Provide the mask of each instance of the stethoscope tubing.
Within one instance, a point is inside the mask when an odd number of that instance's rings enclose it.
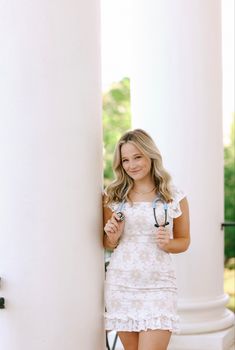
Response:
[[[161,199],[159,198],[157,198],[157,199],[153,201],[153,206],[152,204],[154,216],[155,222],[154,226],[157,227],[164,227],[170,224],[169,223],[167,220],[167,214],[168,208],[168,204]],[[157,220],[156,213],[156,206],[157,202],[159,202],[163,203],[164,209],[164,224],[160,225],[159,224]]]
[[[156,197],[152,203],[152,205],[153,211],[155,223],[154,226],[158,228],[159,227],[164,227],[170,224],[169,223],[167,220],[168,206],[168,205],[162,198],[158,196],[157,199]],[[163,204],[164,208],[164,224],[160,225],[159,224],[157,220],[156,213],[156,207],[158,202],[160,202]],[[116,211],[117,215],[119,216],[121,221],[125,220],[125,217],[122,211],[126,201],[124,199],[119,205],[117,210]]]

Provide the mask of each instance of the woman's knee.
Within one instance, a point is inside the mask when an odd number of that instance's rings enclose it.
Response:
[[[140,332],[139,341],[139,345],[138,350],[146,350],[144,349],[153,350],[167,350],[171,335],[171,331],[161,330],[150,330],[146,331]]]
[[[125,350],[138,350],[138,333],[136,332],[118,332],[118,335],[123,345]]]

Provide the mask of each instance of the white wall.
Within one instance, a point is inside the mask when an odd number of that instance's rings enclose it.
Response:
[[[0,350],[75,350],[80,349],[91,350],[104,348],[104,336],[102,318],[103,251],[101,244],[101,200],[100,196],[102,185],[102,147],[100,63],[100,12],[98,0],[77,1],[14,0],[0,4],[0,41],[1,45],[0,64],[0,164],[0,275],[2,279],[0,295],[6,298],[6,310],[0,310]]]

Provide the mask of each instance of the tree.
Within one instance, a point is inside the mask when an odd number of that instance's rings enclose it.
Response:
[[[103,96],[103,123],[104,145],[104,184],[106,187],[108,183],[110,183],[113,178],[112,164],[114,148],[118,140],[124,132],[130,129],[131,125],[130,102],[130,82],[129,78],[124,78],[119,82],[115,83],[111,85],[110,89]]]
[[[233,122],[231,125],[230,143],[224,149],[224,179],[225,201],[225,221],[230,221],[235,222],[235,124],[233,118]],[[225,256],[226,260],[232,257],[235,257],[235,227],[225,227]]]

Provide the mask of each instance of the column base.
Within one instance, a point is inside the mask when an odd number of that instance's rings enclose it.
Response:
[[[234,326],[222,331],[209,333],[205,334],[181,335],[172,335],[168,350],[235,350],[235,327]]]

